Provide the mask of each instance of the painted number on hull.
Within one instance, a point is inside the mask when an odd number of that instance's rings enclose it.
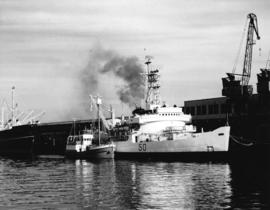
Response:
[[[141,153],[142,152],[146,151],[146,143],[141,143],[138,145],[138,149]]]

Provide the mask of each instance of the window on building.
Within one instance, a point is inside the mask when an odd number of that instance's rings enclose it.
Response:
[[[213,112],[214,114],[218,114],[219,112],[219,105],[218,104],[214,104],[213,107]]]
[[[206,114],[206,105],[202,105],[201,110],[201,114],[204,115]]]
[[[191,115],[195,115],[195,107],[190,107],[190,113]]]
[[[197,110],[196,114],[199,115],[201,115],[201,106],[197,106],[196,108]]]
[[[226,103],[225,104],[221,104],[221,113],[223,114],[228,113],[228,111],[227,107],[228,107]]]
[[[208,106],[208,114],[213,114],[213,105],[211,104],[209,105]]]

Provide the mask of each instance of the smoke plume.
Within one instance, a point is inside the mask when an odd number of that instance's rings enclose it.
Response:
[[[116,52],[112,50],[106,50],[99,46],[95,46],[92,50],[90,54],[90,58],[87,66],[81,73],[81,78],[83,86],[83,91],[85,91],[85,94],[90,94],[88,93],[93,92],[97,93],[101,87],[99,87],[99,82],[101,75],[106,75],[113,74],[116,80],[120,80],[124,84],[116,90],[118,96],[120,101],[132,107],[142,99],[144,98],[144,82],[142,74],[144,73],[144,69],[138,58],[134,56],[130,57],[121,56]],[[115,88],[113,87],[105,86],[109,89]]]

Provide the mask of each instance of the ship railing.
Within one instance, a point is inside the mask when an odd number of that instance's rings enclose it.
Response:
[[[161,134],[163,133],[142,133],[136,136],[138,136],[138,142],[148,142],[163,141],[164,139],[164,135]]]
[[[93,130],[89,129],[85,129],[81,131],[81,134],[93,134],[94,133]]]
[[[83,139],[84,140],[82,135],[72,135],[68,136],[67,140],[67,144],[70,145],[82,144],[83,143]]]
[[[67,141],[67,145],[76,145],[76,140],[75,142],[74,136],[68,136]]]

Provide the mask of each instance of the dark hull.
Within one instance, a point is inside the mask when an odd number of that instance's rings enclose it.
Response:
[[[120,159],[141,159],[162,160],[171,160],[192,161],[199,162],[204,161],[228,161],[230,157],[230,153],[228,152],[161,152],[163,153],[157,152],[153,153],[143,152],[133,152],[135,153],[127,152],[115,152],[115,158]]]
[[[34,144],[36,140],[36,136],[35,131],[36,126],[34,125],[24,125],[22,126],[18,126],[11,128],[13,129],[4,130],[0,131],[0,155],[9,156],[29,156],[33,155],[34,151]]]
[[[114,148],[115,147],[106,145],[104,146],[98,146],[94,148],[92,148],[84,152],[68,151],[66,153],[66,157],[73,158],[91,159],[108,158],[114,158]]]
[[[34,136],[22,136],[24,137],[19,137],[2,140],[1,139],[0,148],[0,155],[4,155],[6,156],[10,155],[13,156],[19,156],[32,155],[33,153],[33,148]]]
[[[66,140],[71,130],[72,126],[74,122],[72,120],[67,122],[46,123],[40,124],[30,124],[18,126],[15,126],[11,129],[4,130],[0,131],[0,155],[11,156],[22,156],[49,155],[65,155]],[[76,132],[85,128],[89,127],[91,122],[87,120],[82,121],[76,121]]]

